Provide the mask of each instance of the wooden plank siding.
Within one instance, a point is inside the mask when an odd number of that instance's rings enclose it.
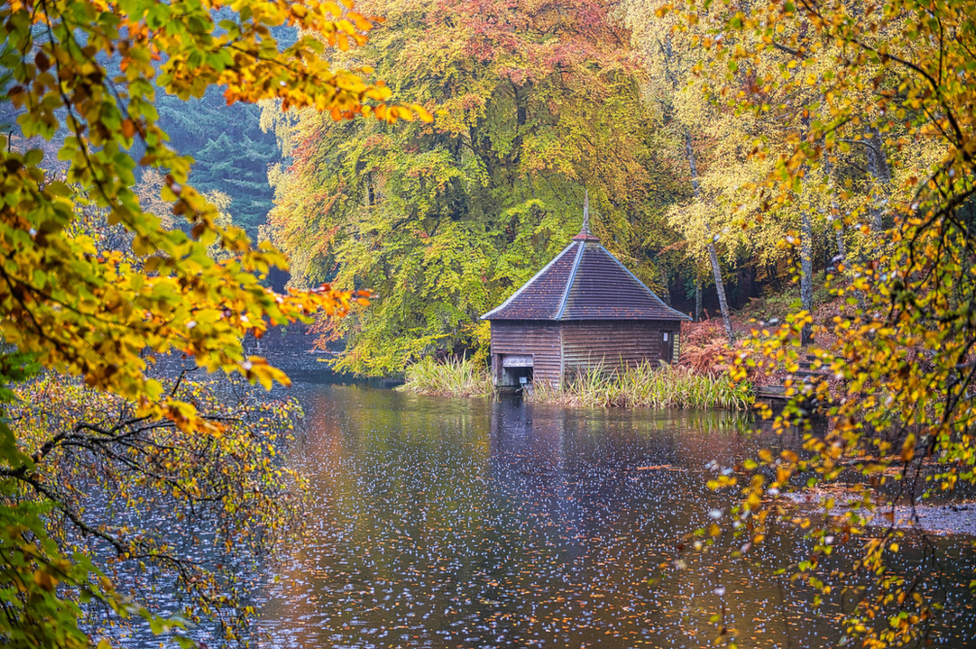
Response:
[[[608,320],[604,321],[562,321],[563,380],[572,381],[580,370],[602,363],[607,372],[614,372],[627,365],[635,365],[645,360],[656,364],[662,357],[663,332],[669,332],[668,345],[677,345],[677,335],[681,324],[675,321]],[[680,350],[674,347],[673,360],[677,359]]]
[[[615,372],[627,365],[635,365],[647,360],[656,365],[662,358],[666,359],[662,333],[669,332],[668,345],[673,345],[672,363],[679,356],[678,339],[680,321],[616,320],[596,321],[592,320],[551,322],[524,320],[495,320],[491,326],[492,371],[497,385],[501,378],[501,358],[505,355],[533,355],[533,381],[546,381],[553,385],[562,384],[575,379],[579,370],[601,364],[608,373]]]
[[[491,350],[496,383],[499,378],[497,367],[499,355],[508,354],[531,354],[533,358],[533,381],[546,381],[558,383],[562,372],[560,356],[560,323],[525,320],[492,321],[491,330]]]

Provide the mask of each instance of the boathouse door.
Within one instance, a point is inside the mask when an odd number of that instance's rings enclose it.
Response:
[[[499,359],[495,361],[497,363],[496,384],[500,387],[522,387],[532,382],[534,361],[533,355],[527,354],[501,354]]]
[[[672,365],[673,358],[674,332],[666,331],[661,332],[660,352],[659,356],[661,361]]]

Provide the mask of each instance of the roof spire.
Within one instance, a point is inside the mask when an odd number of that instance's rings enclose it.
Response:
[[[599,238],[592,234],[590,230],[589,215],[589,211],[588,188],[585,192],[583,214],[583,221],[582,228],[579,234],[574,237],[574,240],[591,241],[599,241]]]
[[[588,189],[585,190],[583,223],[582,228],[582,233],[586,234],[590,234],[589,223],[589,208],[588,193]]]

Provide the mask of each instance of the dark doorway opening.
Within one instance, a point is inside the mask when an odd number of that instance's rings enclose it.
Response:
[[[493,358],[493,369],[496,378],[495,385],[500,388],[513,389],[518,389],[532,382],[534,360],[532,355],[520,354],[495,354]]]
[[[673,358],[674,332],[665,331],[661,333],[660,360],[668,364],[672,364]]]
[[[532,383],[533,377],[533,367],[510,367],[506,369],[511,379],[514,386],[518,388],[523,388]]]

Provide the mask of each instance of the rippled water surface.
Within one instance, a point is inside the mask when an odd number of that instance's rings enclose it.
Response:
[[[775,569],[805,556],[805,543],[795,531],[787,531],[754,555],[752,562],[694,561],[683,571],[673,568],[680,536],[708,523],[708,512],[725,504],[704,486],[709,462],[729,464],[748,453],[754,443],[723,413],[592,411],[528,405],[518,402],[428,398],[356,386],[295,386],[307,416],[288,460],[309,474],[313,495],[308,546],[294,550],[278,585],[268,592],[261,623],[266,643],[282,647],[608,647],[708,647],[718,629],[708,618],[719,613],[738,633],[741,647],[832,647],[839,639],[826,611],[811,608],[812,595],[773,576]],[[948,593],[951,625],[938,636],[941,646],[976,646],[973,604],[967,593]],[[966,539],[943,539],[961,571],[972,573],[972,551]]]

